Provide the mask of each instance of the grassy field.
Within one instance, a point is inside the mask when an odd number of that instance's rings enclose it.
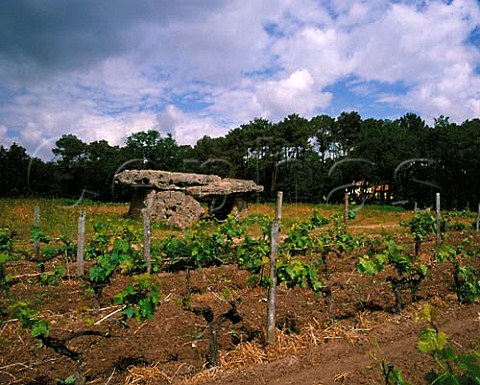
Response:
[[[88,240],[92,235],[94,223],[99,221],[118,222],[140,228],[142,224],[141,220],[128,219],[127,215],[129,206],[125,203],[97,203],[89,202],[73,206],[71,201],[57,199],[0,199],[0,228],[9,228],[16,232],[16,241],[22,243],[28,240],[34,221],[34,209],[37,205],[40,209],[40,227],[43,232],[53,237],[62,236],[75,236],[77,232],[78,217],[82,211],[86,211],[86,236]],[[349,222],[349,228],[354,234],[367,233],[378,233],[383,231],[391,233],[403,231],[398,222],[411,214],[395,207],[377,206],[364,206],[356,211],[357,217]],[[283,204],[282,217],[282,223],[284,227],[288,227],[309,217],[316,211],[325,216],[329,216],[336,212],[342,212],[343,208],[339,205],[319,205],[299,203]],[[275,203],[253,203],[248,206],[248,215],[266,215],[273,219],[275,211]],[[180,234],[181,230],[168,229],[160,224],[153,224],[153,237],[163,237],[169,234]]]

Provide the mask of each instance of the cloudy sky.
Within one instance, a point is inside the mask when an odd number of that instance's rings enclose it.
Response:
[[[396,0],[33,0],[1,0],[0,5],[0,143],[8,147],[14,141],[27,148],[30,154],[42,155],[62,134],[73,133],[86,142],[103,139],[120,146],[130,133],[154,128],[164,134],[170,133],[182,144],[192,144],[203,135],[218,136],[257,117],[263,117],[275,122],[294,112],[308,118],[325,113],[336,118],[342,111],[358,111],[363,118],[396,118],[407,112],[417,113],[429,122],[440,115],[450,116],[451,121],[459,122],[480,116],[480,6],[478,0],[432,0],[418,1]]]

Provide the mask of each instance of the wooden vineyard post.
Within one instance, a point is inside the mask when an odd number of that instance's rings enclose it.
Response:
[[[151,274],[151,263],[150,240],[151,231],[150,222],[150,212],[146,207],[143,211],[143,253],[144,261],[147,266],[147,272]]]
[[[345,192],[344,197],[344,223],[346,227],[349,215],[349,193],[347,192]]]
[[[34,221],[33,226],[36,230],[37,229],[40,227],[40,208],[39,206],[35,206],[34,209]],[[40,244],[38,240],[35,240],[34,247],[35,258],[37,259],[39,258],[40,248]]]
[[[477,235],[479,233],[480,221],[480,204],[479,202],[478,207],[476,221],[476,231]]]
[[[40,226],[40,208],[39,206],[35,206],[34,209],[34,227],[39,228]]]
[[[282,218],[282,214],[283,196],[283,192],[281,191],[280,190],[277,194],[276,209],[275,220],[280,224]]]
[[[436,224],[437,228],[436,237],[436,244],[438,245],[441,241],[441,216],[440,197],[440,193],[436,193]]]
[[[85,237],[85,227],[86,211],[82,210],[79,217],[78,222],[78,228],[77,251],[77,277],[82,278],[85,273],[84,253]]]
[[[276,303],[276,290],[277,280],[275,264],[278,253],[280,226],[282,212],[283,192],[277,192],[277,199],[275,220],[271,222],[270,231],[270,264],[269,275],[270,283],[268,292],[267,315],[267,344],[273,343],[275,339],[275,325]]]
[[[40,228],[40,207],[35,205],[34,210],[34,221],[33,226],[36,230]],[[34,253],[35,259],[36,261],[40,261],[40,242],[36,239],[34,242]],[[43,274],[45,268],[43,264],[41,262],[40,267],[40,269]]]

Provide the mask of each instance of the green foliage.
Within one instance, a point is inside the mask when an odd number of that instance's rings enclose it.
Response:
[[[310,223],[294,223],[292,227],[288,233],[286,238],[282,245],[282,252],[290,252],[298,254],[304,254],[313,250],[315,242],[315,239],[310,232],[312,229]]]
[[[448,225],[448,229],[451,231],[464,231],[469,230],[469,226],[466,224],[461,222],[457,222]]]
[[[164,138],[157,130],[149,130],[147,131],[134,133],[126,139],[126,144],[125,151],[129,156],[130,158],[141,158],[148,162],[148,167],[151,168],[165,170],[173,170],[179,167],[179,147],[171,134],[167,134]]]
[[[322,261],[316,257],[322,247],[319,236],[314,230],[330,223],[330,220],[315,212],[312,217],[301,223],[294,223],[287,233],[287,236],[283,243],[279,245],[279,254],[276,265],[278,283],[284,283],[289,287],[293,287],[297,285],[303,288],[308,287],[316,293],[320,293],[325,286],[323,281],[319,278],[318,269]],[[266,258],[267,263],[269,258]]]
[[[391,187],[386,194],[368,198],[388,204],[391,193],[395,199],[428,205],[434,190],[429,182],[433,180],[441,187],[446,207],[464,207],[477,201],[480,182],[477,177],[479,164],[477,154],[480,135],[480,119],[470,119],[459,125],[440,117],[430,128],[419,116],[409,113],[393,121],[388,119],[362,119],[357,112],[342,112],[338,117],[319,115],[309,119],[293,114],[276,123],[263,119],[255,119],[231,130],[225,136],[213,138],[206,136],[198,140],[194,147],[178,145],[171,135],[163,136],[156,130],[135,133],[126,139],[124,147],[112,146],[104,139],[87,144],[72,134],[64,135],[56,142],[53,151],[57,158],[49,163],[28,155],[24,148],[14,143],[8,148],[0,147],[0,179],[5,182],[0,187],[0,196],[18,197],[32,192],[39,195],[78,198],[82,190],[95,191],[102,200],[112,199],[111,177],[120,165],[128,161],[131,168],[153,168],[175,171],[219,173],[223,176],[251,179],[267,188],[262,197],[273,197],[275,190],[283,190],[285,200],[318,202],[318,198],[326,195],[333,189],[361,176],[371,183]],[[330,174],[332,163],[349,158],[364,159],[372,162],[350,162]],[[121,188],[115,188],[116,200],[122,193]],[[29,170],[29,184],[25,184],[25,176]],[[435,159],[435,162],[423,161],[418,159]]]
[[[480,271],[472,266],[467,264],[466,261],[478,255],[478,250],[472,247],[471,238],[465,238],[462,243],[456,246],[450,245],[445,245],[437,252],[437,261],[442,262],[448,260],[452,266],[452,274],[455,292],[456,292],[458,302],[463,303],[469,303],[477,300],[480,296]]]
[[[228,247],[230,243],[227,237],[217,228],[213,231],[210,230],[201,223],[192,230],[186,233],[186,240],[190,247],[190,262],[193,267],[205,267],[219,265],[227,262],[231,257]]]
[[[0,229],[0,254],[3,253],[10,253],[13,249],[13,237],[11,231],[8,229]]]
[[[63,379],[56,379],[56,384],[59,385],[74,385],[76,381],[75,375],[71,375]]]
[[[76,239],[72,236],[68,236],[62,235],[58,237],[58,241],[62,242],[61,254],[65,255],[68,258],[76,258],[77,250],[77,246]]]
[[[13,250],[13,236],[12,232],[8,229],[0,229],[0,291],[8,292],[11,284],[11,276],[7,274],[6,267],[11,257],[10,256]]]
[[[471,218],[475,216],[475,214],[467,208],[464,209],[459,211],[460,210],[452,210],[442,213],[442,216],[446,218],[446,219],[459,218]]]
[[[480,384],[480,352],[475,352],[468,354],[457,354],[454,349],[448,346],[448,336],[439,330],[436,324],[436,317],[434,308],[427,304],[420,313],[420,318],[426,321],[428,325],[420,334],[417,347],[420,352],[430,354],[437,366],[437,369],[429,373],[426,378],[429,384],[450,385],[459,385]]]
[[[177,270],[188,267],[188,262],[187,260],[190,253],[190,248],[188,244],[185,240],[173,235],[169,235],[169,236],[156,244],[152,244],[152,254],[157,255],[157,262],[161,264],[161,267],[167,270]]]
[[[283,282],[289,287],[295,286],[308,287],[318,294],[322,291],[325,285],[323,281],[318,277],[321,264],[328,275],[328,255],[332,253],[340,257],[346,252],[359,248],[362,243],[361,239],[346,233],[343,218],[338,214],[334,214],[328,219],[315,212],[307,221],[293,224],[289,231],[285,240],[279,247],[279,257],[276,265],[279,283]],[[326,230],[319,232],[315,230],[328,224],[329,226]]]
[[[31,232],[31,242],[34,243],[40,243],[49,244],[52,239],[51,237],[45,234],[42,230],[37,227],[32,227]]]
[[[446,343],[448,338],[446,334],[442,332],[440,332],[436,329],[432,327],[427,327],[420,333],[419,337],[418,350],[424,353],[429,353],[434,351],[443,349]]]
[[[133,248],[131,244],[127,240],[121,239],[116,239],[113,244],[110,252],[97,257],[94,264],[90,267],[89,274],[89,280],[98,296],[101,292],[102,285],[109,283],[112,276],[117,270],[123,274],[129,274],[143,269],[144,265],[142,258],[139,252]]]
[[[374,250],[370,254],[366,254],[360,257],[356,265],[357,270],[361,273],[369,275],[375,275],[386,269],[388,265],[394,269],[396,276],[390,276],[386,279],[390,284],[395,297],[395,307],[398,312],[402,306],[402,300],[401,291],[408,289],[412,294],[412,300],[415,301],[416,297],[416,293],[420,284],[426,276],[428,271],[427,267],[418,260],[417,257],[404,253],[403,248],[389,237],[384,237],[381,243],[382,251],[378,252]]]
[[[63,266],[55,266],[53,272],[46,272],[41,274],[40,277],[40,283],[43,285],[53,285],[55,284],[66,275],[66,268]]]
[[[357,216],[357,211],[353,210],[349,210],[348,213],[348,219],[351,220],[355,219]]]
[[[174,236],[168,237],[154,247],[160,255],[159,259],[167,269],[187,268],[191,269],[235,262],[241,268],[245,268],[252,273],[255,278],[259,276],[259,282],[265,282],[264,274],[269,262],[270,248],[270,220],[264,216],[249,217],[239,221],[230,215],[225,222],[213,229],[205,222],[200,222],[185,234],[185,239],[180,239]],[[289,232],[285,241],[279,248],[279,258],[276,266],[279,282],[283,282],[290,287],[297,285],[304,287],[308,286],[316,292],[320,292],[323,286],[323,282],[317,278],[318,260],[298,257],[315,250],[316,239],[313,230],[326,224],[330,221],[317,213],[302,224],[294,224]],[[246,230],[260,226],[260,235],[253,236]]]
[[[154,249],[157,256],[157,262],[164,268],[168,270],[193,269],[200,267],[216,266],[228,263],[236,263],[241,267],[258,273],[262,266],[264,257],[268,255],[269,249],[268,238],[268,230],[263,230],[265,217],[250,217],[243,220],[238,220],[231,214],[223,224],[212,226],[212,222],[202,221],[186,232],[183,239],[172,235],[155,244]],[[259,224],[262,228],[262,236],[254,237],[248,234],[247,226]]]
[[[230,242],[243,236],[244,236],[247,230],[245,221],[241,221],[236,218],[235,215],[231,214],[227,218],[219,227],[218,232],[224,236],[225,236],[226,240]]]
[[[436,369],[428,373],[425,378],[427,384],[432,385],[480,385],[480,353],[476,351],[469,354],[458,354],[448,343],[448,335],[438,329],[436,322],[436,316],[434,308],[427,303],[419,314],[419,318],[427,322],[428,326],[420,332],[417,348],[421,353],[429,354],[436,365]],[[382,370],[385,380],[385,385],[412,385],[412,383],[404,379],[401,370],[394,368],[393,364],[386,365],[382,360]]]
[[[134,226],[128,221],[124,220],[115,222],[108,220],[101,222],[99,221],[94,223],[93,227],[94,231],[94,235],[87,246],[85,252],[85,259],[94,258],[109,253],[116,247],[115,244],[118,240],[122,240],[130,244],[131,247],[137,244],[141,244],[143,240],[141,231]]]
[[[388,255],[385,253],[381,253],[372,257],[366,254],[360,257],[356,265],[357,270],[361,273],[369,275],[375,275],[384,270],[386,264],[388,260]]]
[[[195,232],[187,233],[186,240],[191,244],[191,256],[197,266],[209,266],[227,263],[235,261],[235,252],[239,250],[239,245],[247,234],[247,229],[245,221],[238,221],[234,215],[229,215],[226,220],[212,231],[206,229],[200,225]]]
[[[128,285],[124,290],[116,295],[113,300],[114,304],[123,305],[122,316],[125,326],[126,319],[134,318],[140,321],[153,318],[156,307],[160,304],[160,293],[158,289],[151,280],[150,275],[145,274],[132,277],[132,284]]]
[[[480,296],[480,271],[472,266],[466,265],[464,266],[459,266],[457,272],[458,278],[457,282],[461,283],[460,284],[458,289],[459,295],[459,301],[463,303],[468,303],[476,301]]]
[[[364,245],[365,241],[364,237],[356,237],[346,232],[345,224],[343,218],[340,214],[333,214],[329,219],[329,225],[327,229],[315,235],[312,252],[319,256],[323,264],[327,278],[329,274],[329,256],[333,255],[339,258],[343,257],[345,253],[355,251]]]
[[[401,225],[404,226],[409,227],[410,232],[415,242],[415,255],[418,255],[420,248],[421,244],[425,241],[428,235],[433,234],[441,229],[437,229],[436,220],[435,216],[431,212],[427,210],[428,211],[419,211],[415,212],[413,216],[410,220],[405,222],[401,222]]]
[[[0,253],[0,291],[7,292],[9,289],[11,285],[11,277],[6,271],[6,265],[9,260],[9,258],[7,255]]]
[[[74,238],[71,236],[52,237],[44,233],[44,231],[36,227],[32,227],[30,233],[30,240],[35,246],[35,255],[31,255],[27,252],[23,252],[27,259],[34,261],[39,265],[41,275],[40,280],[42,284],[50,284],[55,283],[58,278],[63,275],[59,269],[52,277],[49,273],[45,274],[45,263],[54,259],[60,256],[65,256],[67,260],[73,258],[76,254],[76,246]],[[43,244],[42,248],[39,244]]]
[[[442,212],[441,223],[441,228],[442,232],[451,231],[465,231],[470,229],[470,223],[465,223],[460,220],[465,219],[472,218],[474,215],[469,209],[465,209],[461,211],[454,210],[450,211]]]
[[[310,254],[316,252],[317,241],[317,237],[313,232],[314,229],[324,226],[328,223],[327,219],[318,214],[314,214],[312,218],[302,223],[294,223],[288,232],[287,237],[282,244],[280,248],[280,253],[287,253],[295,255],[299,254],[302,255]]]
[[[95,258],[108,252],[108,248],[112,235],[110,230],[101,222],[96,222],[93,226],[94,234],[92,238],[88,244],[85,250],[84,258],[87,260],[90,258]]]
[[[260,274],[268,263],[270,252],[270,246],[267,237],[254,238],[247,234],[240,244],[239,243],[235,249],[236,260],[238,267],[246,269],[253,274]]]
[[[366,254],[360,257],[356,266],[358,271],[364,274],[375,275],[384,270],[387,265],[391,264],[397,271],[401,275],[406,272],[414,269],[415,263],[415,259],[403,253],[403,248],[392,239],[389,237],[384,237],[380,243],[383,250],[373,255]]]
[[[96,225],[97,232],[92,241],[87,248],[89,257],[94,259],[89,271],[88,279],[97,297],[100,296],[104,286],[109,283],[115,272],[119,272],[126,275],[143,271],[145,266],[139,245],[141,242],[141,234],[135,230],[132,226],[127,225],[110,227],[99,224]]]
[[[117,260],[109,254],[97,258],[96,264],[91,267],[89,271],[89,279],[91,283],[108,283],[111,276],[115,270],[117,266]]]
[[[50,331],[50,327],[48,322],[38,317],[38,310],[31,308],[27,303],[22,301],[17,301],[13,306],[11,310],[11,314],[13,318],[17,318],[20,322],[23,328],[30,331],[33,337],[38,338],[47,337]]]
[[[385,379],[385,384],[388,385],[412,385],[412,384],[403,378],[403,375],[401,370],[394,367],[395,366],[391,363],[390,362],[387,366],[383,360],[381,364],[382,370],[382,372]]]
[[[256,276],[260,274],[260,281],[263,281],[263,272],[269,261],[270,249],[270,244],[269,240],[270,234],[270,221],[268,217],[264,216],[253,216],[247,218],[244,225],[253,228],[259,225],[260,231],[260,235],[255,237],[250,235],[246,230],[244,235],[234,247],[234,252],[237,264],[240,268],[244,268]]]
[[[278,283],[285,283],[288,287],[292,288],[297,285],[303,288],[308,287],[316,293],[320,293],[325,286],[322,280],[318,278],[318,268],[316,267],[317,263],[314,261],[307,261],[300,258],[296,258],[285,254],[276,264]]]
[[[375,210],[385,211],[394,212],[404,212],[405,210],[404,208],[400,206],[390,205],[373,205],[369,207]]]
[[[41,256],[43,261],[48,261],[53,259],[59,256],[64,256],[70,259],[76,256],[76,247],[75,240],[71,237],[62,236],[57,238],[52,238],[48,237],[48,245],[41,248]]]
[[[326,218],[318,212],[314,212],[312,216],[309,221],[312,227],[317,228],[327,225],[329,222],[330,224],[330,219]]]

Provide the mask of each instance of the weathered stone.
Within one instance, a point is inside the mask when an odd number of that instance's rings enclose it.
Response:
[[[215,197],[211,202],[210,200],[208,209],[209,213],[214,215],[217,219],[222,220],[226,219],[232,212],[235,216],[246,215],[247,211],[247,203],[243,197],[241,196],[228,195],[228,196]]]
[[[178,228],[186,228],[192,226],[205,212],[198,201],[197,202],[194,198],[179,191],[150,191],[145,198],[145,207],[151,214],[152,220],[158,220],[163,222],[170,226]]]
[[[263,187],[256,184],[250,180],[246,180],[226,178],[218,181],[215,181],[207,185],[201,186],[186,187],[186,193],[193,196],[197,199],[201,199],[231,195],[238,195],[263,191]]]
[[[145,199],[149,192],[154,191],[151,187],[145,187],[137,186],[132,189],[132,195],[129,208],[128,216],[132,218],[140,218],[142,211],[145,207]]]
[[[208,212],[223,220],[233,210],[240,211],[247,207],[244,198],[250,194],[263,191],[263,186],[256,185],[253,181],[227,178],[223,179],[215,175],[207,175],[188,173],[171,172],[155,170],[126,170],[116,175],[116,181],[123,184],[130,185],[133,189],[132,199],[128,216],[139,218],[144,208],[148,209],[153,219],[163,221],[172,226],[182,228],[188,227],[195,223],[205,212],[198,201],[208,202]]]
[[[189,173],[172,172],[157,170],[126,170],[116,175],[116,180],[123,184],[134,186],[148,186],[160,190],[183,190],[189,186],[204,186],[221,180],[220,176],[212,175],[208,175]]]

